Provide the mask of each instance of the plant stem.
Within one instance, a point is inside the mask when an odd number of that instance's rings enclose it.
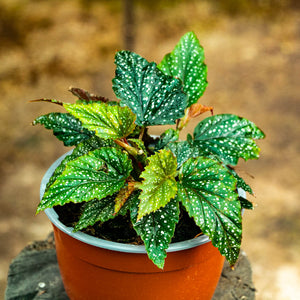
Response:
[[[139,135],[139,139],[142,140],[143,138],[143,136],[145,131],[145,127],[144,125],[141,129],[141,131]]]

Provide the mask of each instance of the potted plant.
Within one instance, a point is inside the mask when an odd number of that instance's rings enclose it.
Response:
[[[218,281],[225,257],[233,267],[239,255],[242,235],[242,209],[252,209],[252,203],[245,198],[245,191],[252,194],[251,188],[237,173],[234,168],[240,159],[257,159],[260,151],[254,140],[263,138],[264,134],[255,124],[244,118],[230,114],[213,115],[213,108],[197,103],[207,85],[203,48],[192,31],[182,37],[172,52],[166,55],[158,65],[130,51],[118,51],[115,57],[116,70],[113,82],[113,90],[119,102],[91,94],[81,89],[71,88],[71,92],[79,99],[74,103],[63,103],[57,100],[45,99],[34,100],[54,103],[65,108],[67,113],[53,112],[36,118],[32,124],[42,124],[67,146],[75,147],[58,160],[46,173],[41,186],[41,199],[37,212],[45,210],[54,227],[58,261],[66,290],[71,299],[211,299]],[[179,138],[180,132],[190,120],[206,112],[211,112],[209,116],[202,119],[186,139]],[[158,125],[173,125],[156,137],[149,135],[148,128]]]

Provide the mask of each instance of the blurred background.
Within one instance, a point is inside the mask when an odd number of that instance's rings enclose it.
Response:
[[[67,150],[49,131],[39,126],[31,127],[31,121],[38,116],[56,110],[57,106],[45,103],[27,103],[30,99],[52,98],[64,101],[74,101],[72,95],[67,91],[70,86],[80,87],[96,94],[115,99],[111,89],[111,80],[114,76],[114,55],[117,50],[132,49],[150,61],[160,62],[166,52],[170,52],[183,34],[190,30],[195,32],[205,50],[209,85],[200,102],[205,105],[214,106],[214,113],[234,113],[251,120],[266,132],[266,139],[258,142],[262,149],[260,161],[240,162],[238,171],[254,189],[256,197],[252,199],[257,205],[254,211],[246,212],[244,218],[244,233],[242,246],[251,261],[258,300],[277,299],[300,299],[300,244],[299,161],[300,65],[300,2],[296,0],[185,0],[131,0],[108,1],[91,0],[0,0],[0,177],[0,298],[4,293],[8,268],[12,259],[31,241],[45,239],[52,228],[44,213],[34,216],[39,199],[39,185],[43,175],[52,162]],[[195,124],[189,124],[185,132],[190,132]]]

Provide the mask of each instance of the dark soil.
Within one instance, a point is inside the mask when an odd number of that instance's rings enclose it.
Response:
[[[103,239],[123,243],[127,243],[139,245],[144,243],[136,233],[131,222],[129,212],[124,216],[120,215],[111,220],[104,222],[99,222],[82,230],[84,233]],[[201,229],[197,226],[192,218],[190,218],[185,210],[181,208],[180,216],[178,224],[176,226],[172,243],[192,239],[202,234]],[[82,207],[81,203],[76,204],[72,203],[69,203],[63,206],[57,206],[54,208],[59,216],[59,220],[68,227],[74,227],[78,221],[81,213]]]

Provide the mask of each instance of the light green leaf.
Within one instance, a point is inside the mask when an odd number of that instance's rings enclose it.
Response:
[[[207,68],[204,62],[204,51],[199,42],[196,36],[193,32],[188,32],[181,38],[179,42],[175,47],[173,51],[165,56],[162,61],[158,66],[159,70],[160,69],[166,74],[182,80],[184,87],[184,91],[188,96],[188,107],[197,102],[204,92],[206,88],[207,84]]]
[[[139,208],[138,219],[140,219],[144,216],[152,212],[154,212],[160,208],[165,206],[172,198],[174,198],[177,192],[177,184],[175,179],[177,166],[176,159],[173,155],[171,151],[161,150],[149,158],[149,164],[145,168],[141,175],[144,180],[141,185],[140,188],[142,191],[140,195],[140,203]]]
[[[167,255],[166,250],[168,247],[174,234],[175,228],[179,220],[179,215],[180,211],[177,197],[173,198],[165,206],[145,216],[137,222],[138,210],[138,201],[136,201],[136,204],[131,206],[131,217],[134,228],[143,241],[145,245],[146,250],[149,257],[159,268],[163,269],[166,256]]]
[[[69,202],[79,203],[80,202],[89,201],[96,198],[100,200],[120,190],[132,170],[131,162],[126,154],[119,150],[109,147],[93,150],[87,154],[67,163],[65,169],[52,185],[48,188],[44,195],[42,200],[39,205],[37,212],[58,205],[63,205]]]
[[[79,104],[64,104],[64,106],[68,112],[69,112],[77,118],[82,122],[82,126],[88,129],[88,130],[95,131],[96,135],[101,138],[108,139],[120,139],[125,137],[129,135],[134,130],[135,126],[135,116],[128,107],[113,106],[103,103],[92,103],[87,105],[81,103]]]
[[[194,145],[200,148],[207,156],[210,152],[216,155],[226,164],[236,165],[239,158],[243,158],[245,160],[258,158],[260,150],[253,139],[259,139],[264,138],[264,133],[252,122],[244,118],[229,114],[222,114],[209,117],[200,122],[194,129]]]
[[[241,207],[236,190],[236,179],[218,162],[208,158],[199,157],[190,159],[181,166],[178,187],[178,197],[186,209],[189,215],[194,218],[196,224],[200,227],[204,234],[208,235],[211,240],[213,245],[219,249],[220,253],[226,257],[230,264],[234,264],[239,254],[241,242],[242,229],[241,216]]]
[[[175,124],[175,120],[184,116],[184,110],[187,105],[187,96],[183,93],[181,81],[164,74],[157,68],[155,63],[150,63],[140,56],[132,52],[126,51],[121,51],[116,54],[115,61],[117,66],[116,71],[116,76],[113,80],[113,89],[116,95],[121,101],[121,106],[127,106],[137,115],[136,124],[143,126],[154,125]]]
[[[40,124],[44,125],[46,129],[51,129],[56,137],[63,142],[65,146],[71,146],[76,145],[82,141],[88,139],[95,134],[83,127],[80,121],[73,116],[69,114],[65,113],[51,113],[49,114],[40,116],[33,121],[33,125]]]

